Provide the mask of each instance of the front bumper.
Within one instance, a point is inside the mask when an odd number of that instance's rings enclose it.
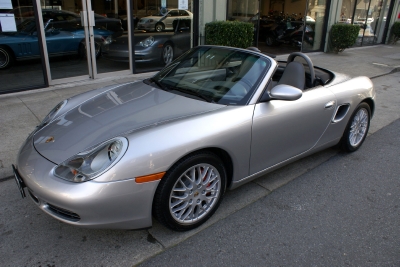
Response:
[[[107,182],[96,182],[96,179],[82,183],[74,183],[57,178],[53,174],[53,170],[56,165],[44,158],[34,149],[31,136],[21,149],[17,159],[17,171],[26,186],[27,193],[40,209],[51,216],[66,223],[78,226],[94,228],[133,229],[138,229],[151,227],[152,223],[151,210],[152,212],[152,200],[159,181],[137,184],[134,178],[121,181]]]
[[[163,48],[158,46],[158,44],[154,44],[150,47],[145,47],[135,46],[135,62],[140,63],[160,62]],[[104,45],[102,51],[102,56],[107,59],[115,61],[124,62],[129,62],[129,51],[113,45]]]

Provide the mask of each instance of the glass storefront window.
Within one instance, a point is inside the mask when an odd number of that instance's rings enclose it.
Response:
[[[45,82],[43,73],[42,62],[40,58],[40,48],[38,35],[36,31],[36,23],[32,1],[21,1],[26,6],[19,6],[16,1],[12,1],[12,5],[13,9],[4,9],[0,10],[2,28],[0,28],[0,78],[1,82],[0,93],[8,92],[14,90],[21,90],[27,88],[44,86]],[[3,18],[10,18],[10,14],[13,18],[4,20]]]
[[[299,51],[315,51],[321,49],[325,37],[323,32],[325,25],[326,0],[316,0],[312,1],[302,0],[249,0],[245,1],[233,0],[228,0],[228,10],[227,19],[232,20],[248,21],[254,23],[254,44],[263,52],[275,54],[284,54]]]
[[[371,45],[382,42],[383,35],[386,18],[390,1],[386,0],[343,0],[342,5],[341,13],[341,17],[338,23],[347,23],[356,25],[360,26],[360,30],[355,46]]]
[[[135,61],[135,66],[136,72],[142,72],[158,70],[186,51],[190,49],[191,29],[193,15],[190,11],[190,7],[189,2],[186,7],[179,9],[178,1],[143,0],[133,2],[132,12],[133,18],[134,48],[133,57]],[[123,27],[125,31],[121,36],[111,36],[107,38],[103,44],[103,48],[102,52],[103,58],[118,65],[129,64],[129,36],[127,31],[127,20],[126,16],[121,17]],[[126,10],[121,12],[126,14]]]
[[[136,71],[139,72],[151,71],[160,69],[191,48],[191,43],[193,16],[191,9],[190,1],[182,1],[174,0],[170,1],[156,0],[139,1],[135,4],[133,12],[135,20],[134,45],[134,56]]]
[[[48,56],[48,67],[47,71],[50,81],[66,78],[79,77],[88,77],[96,78],[97,74],[108,73],[124,70],[131,70],[138,72],[157,70],[162,68],[191,47],[192,25],[193,15],[190,11],[191,2],[183,0],[134,0],[132,5],[126,0],[40,0],[40,11],[41,17],[35,20],[33,4],[31,0],[13,0],[14,10],[0,10],[0,14],[10,12],[15,15],[16,21],[23,29],[11,33],[1,32],[8,38],[0,38],[0,69],[9,69],[0,72],[1,78],[6,78],[6,75],[13,75],[13,79],[18,85],[3,86],[2,90],[24,87],[24,79],[14,79],[19,72],[41,73],[41,75],[25,75],[27,86],[42,86],[46,84],[41,64],[40,55],[41,47],[38,40],[38,20],[43,24],[43,35],[47,49],[43,53]],[[128,29],[128,19],[131,15],[133,22],[133,29]],[[13,46],[7,43],[13,38],[18,51],[13,51]],[[131,69],[130,54],[135,61],[136,69]],[[11,63],[15,63],[14,69],[10,70]],[[21,60],[30,59],[23,62],[28,64],[18,63]],[[134,43],[130,45],[131,35]]]

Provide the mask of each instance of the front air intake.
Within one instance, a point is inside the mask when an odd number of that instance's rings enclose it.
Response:
[[[63,219],[71,221],[76,222],[80,220],[80,216],[77,214],[62,208],[55,206],[51,204],[47,203],[47,205],[46,210],[53,214],[54,215]]]

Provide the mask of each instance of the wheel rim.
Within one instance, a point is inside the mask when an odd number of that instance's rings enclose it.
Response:
[[[182,224],[193,224],[208,214],[218,202],[221,192],[221,178],[219,172],[214,166],[207,164],[199,164],[190,168],[184,173],[179,178],[172,189],[169,200],[169,209],[172,216],[176,221]]]
[[[2,49],[0,49],[0,68],[3,68],[8,65],[9,59],[8,53],[7,53]]]
[[[161,30],[162,32],[162,25],[158,24],[156,26],[156,31],[160,32]]]
[[[367,131],[368,123],[368,113],[366,109],[362,108],[355,115],[351,124],[349,137],[349,141],[352,146],[356,146],[360,144],[364,137]]]
[[[100,43],[99,45],[96,41],[95,43],[95,56],[98,57],[100,53],[101,48]]]
[[[173,56],[173,50],[172,46],[168,45],[164,48],[163,53],[163,57],[165,65],[166,64],[170,64],[168,63],[172,62]]]

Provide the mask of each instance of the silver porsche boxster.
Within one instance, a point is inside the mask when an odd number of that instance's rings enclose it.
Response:
[[[353,78],[313,66],[308,56],[298,52],[290,54],[286,62],[279,62],[268,56],[252,50],[213,46],[199,46],[186,52],[150,79],[93,90],[70,98],[57,105],[28,137],[20,150],[14,170],[16,181],[22,195],[28,195],[38,207],[51,216],[66,223],[82,227],[138,229],[152,227],[152,216],[168,228],[179,231],[189,230],[202,224],[216,211],[227,189],[232,189],[298,159],[320,150],[337,145],[350,152],[357,150],[366,138],[374,108],[375,92],[371,80],[366,77]]]

